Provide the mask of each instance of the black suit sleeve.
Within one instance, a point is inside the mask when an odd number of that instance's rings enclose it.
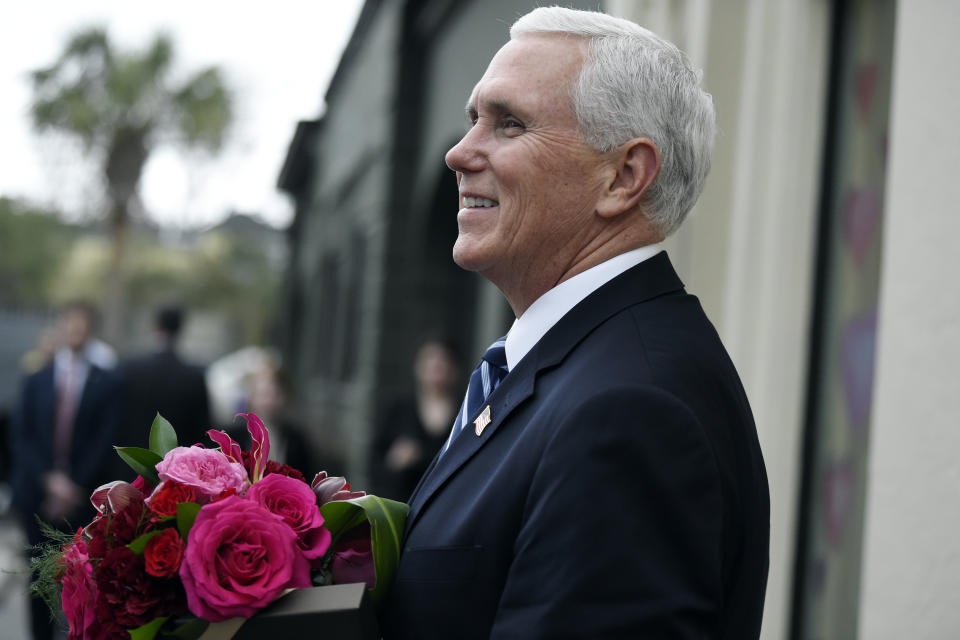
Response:
[[[531,483],[523,520],[491,638],[553,638],[712,638],[721,602],[721,543],[722,507],[718,468],[708,440],[693,414],[676,399],[654,388],[622,387],[591,397],[556,424]]]
[[[38,415],[40,411],[38,398],[40,394],[39,376],[35,374],[24,379],[17,406],[13,415],[11,435],[11,449],[13,457],[11,480],[14,503],[21,512],[31,519],[43,498],[42,482],[35,476],[40,475],[49,467],[49,456],[43,456],[43,427],[39,423]]]

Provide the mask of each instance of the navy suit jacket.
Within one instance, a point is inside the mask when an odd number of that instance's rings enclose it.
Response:
[[[56,393],[54,383],[54,368],[52,364],[24,379],[19,405],[15,414],[12,444],[13,461],[12,484],[14,503],[22,515],[32,542],[40,536],[33,517],[45,497],[44,475],[53,468],[53,440],[56,406]],[[115,374],[91,365],[77,408],[71,444],[69,477],[89,493],[101,484],[121,478],[115,477],[117,455],[113,450],[122,403]],[[93,507],[87,503],[70,518],[72,527],[85,526],[94,515]]]
[[[428,471],[413,495],[398,574],[380,621],[386,639],[733,638],[758,638],[768,569],[769,497],[765,470],[750,408],[736,371],[696,298],[687,294],[664,252],[616,277],[572,309],[523,358],[488,399],[493,421],[477,436],[472,421]]]

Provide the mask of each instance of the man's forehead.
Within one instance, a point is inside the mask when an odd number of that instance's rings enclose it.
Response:
[[[478,93],[482,90],[486,95],[487,89],[496,86],[510,92],[519,89],[529,90],[538,84],[557,85],[558,81],[571,82],[582,64],[586,48],[586,39],[566,34],[537,33],[523,35],[508,42],[500,48],[490,61],[486,70],[471,92],[466,105],[468,110],[477,104]],[[483,95],[484,104],[503,102],[506,96],[502,95],[488,97]]]
[[[481,107],[495,111],[512,111],[516,106],[516,102],[532,90],[548,88],[559,89],[573,80],[583,60],[585,40],[578,37],[570,37],[565,34],[526,34],[507,43],[494,55],[482,77],[473,88],[464,108],[468,114],[475,113]],[[478,104],[478,100],[482,100],[483,104]]]

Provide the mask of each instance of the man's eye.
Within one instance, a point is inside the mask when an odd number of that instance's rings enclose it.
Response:
[[[502,127],[505,129],[523,129],[524,125],[519,121],[513,118],[505,118],[502,122]]]

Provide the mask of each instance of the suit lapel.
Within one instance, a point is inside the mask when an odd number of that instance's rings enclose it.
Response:
[[[490,396],[484,406],[489,406],[491,421],[482,431],[480,435],[476,435],[474,421],[477,416],[470,416],[470,420],[443,455],[438,454],[410,498],[410,508],[405,529],[409,531],[423,507],[440,487],[493,437],[503,422],[517,406],[533,393],[535,372],[531,367],[524,373],[519,365],[515,370],[510,372]]]
[[[410,497],[410,508],[404,531],[409,532],[430,500],[455,473],[491,439],[516,407],[535,393],[536,378],[541,372],[560,363],[568,353],[594,329],[611,316],[628,307],[664,294],[682,290],[683,285],[673,268],[665,252],[661,252],[615,278],[588,296],[556,323],[508,375],[492,394],[485,406],[490,405],[491,421],[477,437],[473,421],[478,416],[471,416],[462,433],[454,439],[446,453],[437,456]]]

